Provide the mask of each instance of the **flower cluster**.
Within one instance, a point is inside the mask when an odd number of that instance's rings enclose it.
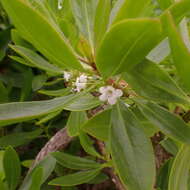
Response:
[[[77,77],[75,84],[76,88],[76,91],[79,92],[84,89],[86,88],[87,84],[88,77],[86,75],[82,74],[81,76]]]
[[[106,102],[111,105],[113,105],[117,102],[118,98],[120,98],[123,94],[122,90],[114,88],[113,86],[104,86],[99,89],[100,94],[99,99],[104,102]],[[98,78],[96,77],[91,77],[84,74],[81,74],[81,75],[76,78],[75,78],[74,82],[71,83],[73,87],[72,91],[73,90],[75,92],[79,92],[83,90],[87,87],[87,84],[88,80],[94,80]],[[68,82],[72,79],[70,78],[74,78],[72,73],[64,71],[64,78],[66,82]]]

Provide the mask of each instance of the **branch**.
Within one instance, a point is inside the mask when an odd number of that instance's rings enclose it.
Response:
[[[33,167],[40,161],[44,159],[44,157],[48,155],[49,153],[54,152],[60,149],[67,147],[69,143],[73,140],[73,137],[70,137],[67,132],[67,128],[64,128],[62,129],[55,134],[46,144],[41,150],[38,154],[36,158],[32,167]]]

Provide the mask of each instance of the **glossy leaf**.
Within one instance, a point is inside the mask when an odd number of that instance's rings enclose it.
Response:
[[[36,91],[43,87],[45,83],[47,80],[47,76],[43,74],[39,75],[37,75],[33,78],[32,85],[32,90],[35,91]]]
[[[96,7],[98,2],[98,0],[71,0],[71,5],[74,17],[76,21],[78,27],[81,33],[88,41],[91,47],[91,50],[94,46],[93,35],[94,34],[93,30]]]
[[[119,103],[114,107],[112,115],[112,124],[110,136],[111,152],[112,158],[117,171],[123,183],[127,189],[132,190],[152,190],[153,186],[154,186],[155,170],[154,156],[150,141],[146,136],[141,128],[140,123],[132,112],[128,109],[124,103]],[[145,175],[146,172],[149,175]]]
[[[97,66],[100,72],[103,75],[104,79],[122,72],[128,71],[143,60],[152,48],[156,46],[159,42],[161,37],[161,26],[159,20],[155,19],[128,19],[130,20],[125,20],[114,25],[109,31],[104,38],[97,55]],[[114,46],[114,51],[112,50]],[[126,35],[127,32],[127,37]]]
[[[140,125],[144,131],[145,134],[149,137],[151,137],[158,132],[159,132],[158,128],[153,125],[143,114],[138,107],[132,107],[131,110],[135,115],[140,122],[142,124]]]
[[[173,17],[176,23],[180,23],[180,22],[184,17],[185,16],[188,14],[189,14],[190,8],[189,0],[182,0],[178,1],[172,5],[167,9],[166,8],[166,12],[165,10],[161,16],[160,16],[162,20],[162,17],[165,17],[165,13],[169,11]]]
[[[172,166],[173,159],[171,159],[167,160],[164,164],[160,169],[157,177],[157,181],[156,186],[159,190],[159,188],[162,190],[168,190],[168,185],[169,177],[171,169],[171,164]]]
[[[80,142],[81,145],[84,150],[84,151],[93,156],[101,158],[101,156],[96,150],[93,145],[94,143],[92,139],[90,139],[90,137],[85,133],[81,131],[79,136]]]
[[[101,41],[102,40],[105,33],[107,31],[109,20],[111,8],[111,1],[109,0],[99,0],[96,11],[94,27],[94,34],[95,46],[98,47]]]
[[[64,167],[76,170],[84,170],[96,168],[100,167],[100,164],[92,160],[91,160],[84,158],[79,157],[70,155],[66,153],[60,152],[55,152],[51,154],[53,155],[52,156],[56,159],[58,163]]]
[[[171,15],[171,14],[168,13],[162,20],[163,24],[163,26],[167,35],[169,36],[170,45],[171,47],[172,55],[174,62],[175,66],[182,81],[187,89],[190,90],[189,78],[190,66],[190,54],[188,49],[184,43],[179,33]]]
[[[35,175],[34,173],[36,173],[36,170],[40,170],[37,168],[43,168],[43,175],[41,179],[41,184],[43,184],[47,179],[53,171],[55,167],[56,163],[56,161],[53,157],[49,156],[46,157],[41,161],[31,170],[29,172],[25,178],[22,184],[19,189],[20,190],[28,190],[31,186],[31,185],[33,182],[33,177],[34,177],[33,174],[34,174]]]
[[[150,3],[152,1],[148,0],[125,0],[117,14],[115,20],[115,22],[117,22],[124,19],[131,18],[136,18],[142,16],[143,11],[145,10]]]
[[[148,99],[153,100],[160,102],[169,102],[185,104],[189,105],[189,99],[185,94],[177,85],[173,79],[162,69],[156,64],[153,63],[148,61],[145,61],[137,65],[131,70],[124,75],[124,78],[130,85],[139,95]]]
[[[43,175],[43,168],[40,167],[38,168],[33,172],[32,177],[32,183],[29,189],[30,190],[40,190],[41,183]]]
[[[174,3],[176,1],[173,0],[158,0],[159,3],[161,8],[164,10],[171,6],[173,2]]]
[[[71,112],[66,125],[67,125],[68,132],[70,136],[75,136],[79,135],[80,129],[83,123],[87,120],[87,116],[85,112]]]
[[[94,170],[89,170],[76,173],[67,175],[65,176],[54,179],[48,183],[50,184],[48,185],[64,186],[73,186],[86,183],[94,178],[100,173],[100,169],[92,169]]]
[[[39,12],[39,10],[35,9],[30,3],[22,0],[2,0],[3,7],[4,7],[19,32],[24,38],[30,42],[42,53],[50,60],[61,67],[66,68],[71,68],[81,70],[83,70],[82,67],[74,55],[73,51],[65,41],[64,37],[54,22],[48,21],[44,15]],[[49,40],[47,39],[51,39],[51,45],[49,45]],[[42,33],[44,35],[38,35]]]
[[[181,119],[177,116],[171,113],[165,109],[154,103],[145,101],[142,102],[138,101],[139,107],[143,113],[147,118],[150,122],[151,122],[157,127],[166,135],[177,140],[187,144],[190,144],[190,129],[188,125]]]
[[[190,154],[190,149],[189,145],[183,145],[177,155],[174,161],[172,166],[170,175],[169,180],[169,185],[168,190],[180,190],[178,189],[188,190],[188,182],[189,174],[190,164],[189,160]]]
[[[63,74],[63,71],[59,68],[51,64],[42,57],[33,51],[24,47],[16,45],[9,46],[13,49],[13,50],[21,56],[34,67],[36,67],[40,69],[44,70],[50,73],[59,74]]]
[[[62,88],[64,89],[54,90],[43,90],[43,89],[38,91],[38,93],[50,96],[55,96],[55,97],[68,95],[71,91],[71,89],[69,88]]]
[[[14,103],[0,104],[0,114],[1,112],[0,119],[0,126],[3,126],[23,121],[32,120],[30,119],[38,118],[47,114],[64,109],[72,111],[82,111],[90,109],[100,104],[100,101],[93,97],[94,96],[89,95],[84,92],[74,95],[74,94],[49,100],[40,101],[26,102]]]
[[[162,140],[160,144],[164,147],[165,150],[175,156],[177,153],[180,147],[179,143],[178,143],[172,139],[170,138],[166,138],[168,139],[164,139],[163,142]]]
[[[94,136],[94,137],[104,141],[107,141],[109,136],[110,122],[111,114],[111,110],[109,109],[97,114],[85,122],[83,126],[82,125],[82,130],[83,130],[92,136]]]
[[[39,119],[40,120],[35,123],[37,125],[42,125],[40,124],[46,123],[50,120],[57,116],[58,115],[62,112],[62,110],[58,110],[60,111],[53,112]]]
[[[19,158],[16,152],[13,148],[9,147],[8,147],[5,152],[3,160],[3,164],[5,173],[6,180],[8,184],[10,190],[15,190],[19,182],[21,174],[21,168]]]
[[[91,109],[101,104],[102,103],[99,99],[94,97],[90,94],[86,94],[85,96],[80,96],[80,100],[79,98],[77,102],[77,100],[72,102],[72,104],[66,105],[65,108],[66,110],[73,111],[83,111]]]

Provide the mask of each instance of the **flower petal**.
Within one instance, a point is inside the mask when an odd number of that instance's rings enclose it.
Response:
[[[103,94],[99,96],[99,99],[102,101],[107,101],[108,97],[107,98],[106,94]]]
[[[116,89],[112,86],[107,86],[107,89],[105,90],[110,91],[114,92],[115,90]]]
[[[117,100],[118,99],[114,97],[110,97],[108,98],[108,102],[111,106],[112,105],[116,104]]]
[[[121,97],[123,94],[122,90],[118,89],[117,88],[114,92],[114,96],[119,97]]]
[[[100,87],[99,90],[99,92],[103,94],[104,93],[106,92],[107,87]]]

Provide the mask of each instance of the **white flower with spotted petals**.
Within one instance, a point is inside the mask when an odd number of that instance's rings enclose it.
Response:
[[[103,101],[107,101],[110,105],[114,105],[117,101],[117,99],[121,97],[123,94],[122,90],[118,89],[113,88],[115,87],[109,86],[104,86],[106,87],[101,87],[99,90],[99,91],[101,94],[99,97],[100,100]]]

